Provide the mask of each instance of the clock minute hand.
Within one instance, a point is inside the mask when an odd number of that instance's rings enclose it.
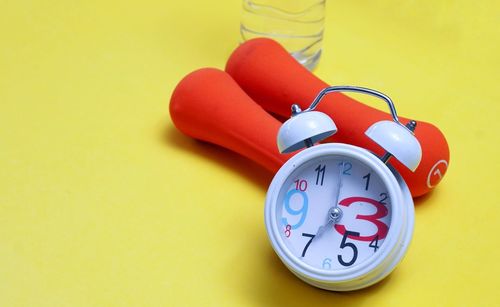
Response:
[[[334,224],[338,222],[341,218],[342,216],[342,212],[338,207],[340,192],[342,185],[342,174],[344,167],[345,162],[343,161],[341,166],[339,169],[339,171],[337,183],[337,187],[335,197],[335,201],[332,207],[329,209],[327,218],[328,220],[326,224],[319,227],[317,232],[315,236],[316,237],[320,236],[329,228],[330,224]]]
[[[338,204],[339,200],[340,192],[342,185],[342,175],[344,168],[345,163],[346,162],[342,161],[342,165],[339,169],[338,179],[337,188],[335,199],[335,202],[332,208],[338,208]],[[340,219],[340,216],[337,218]],[[341,214],[341,211],[340,212]]]

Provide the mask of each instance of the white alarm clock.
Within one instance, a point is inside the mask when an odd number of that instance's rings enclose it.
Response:
[[[318,95],[309,108],[303,111],[295,104],[292,108],[292,117],[280,127],[277,139],[280,152],[287,153],[308,147],[294,156],[283,165],[275,176],[267,193],[265,208],[265,225],[273,248],[281,260],[297,277],[310,284],[323,289],[338,291],[354,290],[370,286],[387,276],[403,258],[411,241],[414,224],[414,211],[412,198],[409,189],[399,174],[387,164],[390,157],[394,157],[411,170],[415,170],[421,159],[421,146],[413,134],[416,125],[413,120],[405,126],[399,122],[394,106],[390,98],[380,92],[366,88],[346,86],[327,87]],[[387,101],[394,121],[383,121],[374,123],[365,134],[388,152],[380,158],[363,148],[345,144],[335,143],[312,145],[337,132],[337,128],[331,118],[325,114],[314,110],[317,105],[326,94],[341,91],[359,92],[375,96]]]

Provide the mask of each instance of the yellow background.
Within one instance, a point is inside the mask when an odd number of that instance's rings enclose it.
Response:
[[[222,67],[239,39],[240,1],[167,1],[14,1],[0,0],[0,306],[163,306],[168,305],[287,306],[338,305],[391,306],[414,305],[487,306],[500,305],[499,282],[500,241],[499,162],[499,4],[493,1],[395,1],[328,1],[324,53],[316,74],[329,83],[365,85],[386,92],[396,100],[399,114],[436,123],[446,135],[451,149],[451,164],[446,177],[432,194],[416,201],[416,234],[406,258],[388,279],[368,289],[349,293],[336,293],[319,290],[302,283],[283,266],[268,244],[263,222],[263,200],[272,175],[251,162],[219,148],[191,140],[174,129],[168,114],[169,97],[176,83],[188,72],[203,66]]]

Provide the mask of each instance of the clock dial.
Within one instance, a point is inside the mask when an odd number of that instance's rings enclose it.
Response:
[[[341,270],[356,266],[366,261],[377,253],[383,245],[391,224],[391,202],[387,188],[376,171],[372,169],[362,162],[352,157],[335,155],[314,159],[299,166],[288,176],[281,188],[277,198],[276,223],[280,227],[282,240],[294,256],[309,265],[322,270]],[[335,207],[341,210],[341,215],[335,222],[330,214]]]

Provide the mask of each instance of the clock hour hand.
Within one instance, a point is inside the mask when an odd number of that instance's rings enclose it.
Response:
[[[320,236],[327,230],[331,223],[330,219],[326,224],[319,227],[316,233],[315,237],[319,237]]]
[[[319,227],[315,236],[316,237],[320,236],[329,228],[331,224],[335,225],[341,218],[342,216],[342,212],[338,206],[339,199],[341,187],[342,187],[342,174],[344,167],[344,161],[343,161],[339,170],[337,183],[337,187],[335,197],[335,201],[332,207],[329,209],[327,219],[328,219],[326,224]]]

